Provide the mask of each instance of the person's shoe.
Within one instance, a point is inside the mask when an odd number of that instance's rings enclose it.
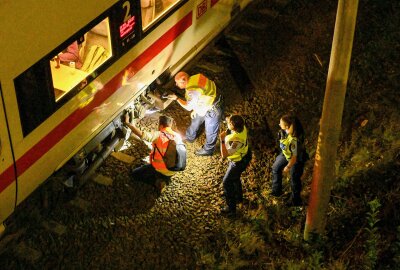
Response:
[[[195,151],[195,155],[200,156],[212,156],[213,154],[213,152],[207,151],[203,149],[205,148],[201,148],[201,149]]]
[[[276,192],[272,191],[268,194],[271,196],[276,197],[280,197],[282,194],[282,192]]]
[[[303,204],[301,198],[297,198],[299,199],[290,199],[286,205],[286,206],[291,207],[296,207],[303,206]]]
[[[161,194],[165,188],[166,187],[166,183],[163,181],[157,181],[154,185],[158,193]]]
[[[232,210],[227,206],[223,207],[222,207],[220,211],[221,215],[223,215],[229,217],[235,217],[236,215],[236,211]]]

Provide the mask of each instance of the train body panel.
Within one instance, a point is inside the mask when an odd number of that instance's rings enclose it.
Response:
[[[1,189],[5,189],[0,193],[0,221],[5,219],[12,212],[14,208],[15,197],[16,191],[15,172],[13,164],[13,158],[11,148],[10,138],[8,132],[7,124],[5,114],[6,113],[3,101],[2,89],[0,84],[0,172],[5,172],[7,175],[7,177],[0,177],[0,185]]]
[[[5,38],[0,40],[0,46],[5,49],[0,56],[3,63],[13,64],[0,66],[0,78],[9,127],[8,131],[3,127],[6,120],[5,112],[0,113],[1,134],[0,199],[0,223],[12,213],[15,205],[21,202],[48,178],[103,132],[108,132],[111,123],[115,122],[115,129],[119,128],[118,120],[123,110],[129,106],[166,70],[174,74],[228,24],[234,7],[250,1],[198,0],[176,0],[164,17],[157,18],[144,29],[137,27],[135,23],[140,25],[140,1],[85,1],[73,0],[55,7],[53,1],[7,1],[0,10],[1,33]],[[89,35],[101,25],[106,25],[109,32],[101,34],[108,38],[110,52],[103,62],[105,67],[91,70],[86,78],[63,97],[57,97],[55,86],[54,68],[61,47],[65,47],[79,37],[84,37],[84,42],[90,42]],[[23,97],[17,88],[27,81],[25,77],[42,78],[36,74],[44,74],[45,86],[50,85],[50,105],[54,107],[51,112],[32,126],[27,127],[25,123],[35,111],[24,109]],[[130,30],[131,39],[118,40],[115,34],[119,27],[113,24],[120,11],[124,16],[124,25],[119,25],[120,39],[124,34],[121,27],[134,27]],[[15,19],[19,12],[28,14],[26,19]],[[21,93],[28,93],[29,89],[24,88]],[[17,175],[14,175],[14,158]],[[125,43],[132,47],[125,50]],[[46,111],[46,106],[42,106],[41,111]],[[137,21],[129,25],[133,18]],[[36,66],[44,69],[43,73]],[[81,71],[73,71],[75,75]],[[15,202],[16,188],[18,191]]]
[[[43,57],[49,53],[71,36],[117,2],[116,0],[86,1],[75,0],[65,1],[53,1],[47,0],[43,1],[29,0],[24,1],[2,1],[0,12],[1,37],[5,37],[0,40],[2,51],[0,58],[3,63],[8,62],[10,58],[13,59],[13,65],[2,65],[0,74],[6,74],[10,76],[12,80]]]

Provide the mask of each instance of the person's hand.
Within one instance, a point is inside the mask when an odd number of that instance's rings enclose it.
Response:
[[[290,170],[291,169],[287,166],[285,166],[283,170],[284,173],[288,173]]]
[[[169,95],[165,98],[173,100],[177,100],[178,98],[175,94],[171,94]]]
[[[226,131],[222,131],[219,136],[220,140],[223,141],[225,140],[226,135]]]
[[[125,124],[129,124],[129,113],[126,113],[125,116]]]
[[[190,115],[192,120],[193,119],[196,117],[197,113],[194,111],[192,111]]]

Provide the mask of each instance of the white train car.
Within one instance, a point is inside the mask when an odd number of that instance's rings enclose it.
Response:
[[[122,127],[120,116],[124,110],[139,100],[151,84],[166,74],[174,74],[228,25],[233,16],[245,7],[252,0],[71,0],[67,1],[33,0],[2,1],[0,5],[0,46],[1,50],[0,81],[0,226],[15,211],[16,207],[53,174],[72,161],[76,173],[81,180],[96,168],[96,159],[87,160],[88,155],[95,150],[100,159],[114,149],[123,136],[118,136]],[[99,144],[103,149],[98,152]]]

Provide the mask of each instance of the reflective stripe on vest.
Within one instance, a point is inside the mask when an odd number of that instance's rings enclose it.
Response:
[[[238,133],[234,131],[230,134],[225,137],[226,145],[227,143],[236,141],[241,143],[242,147],[238,149],[237,150],[236,152],[229,156],[227,158],[232,161],[237,162],[241,160],[247,153],[248,152],[247,133],[247,129],[248,128],[244,127],[243,131],[239,133]]]
[[[216,90],[216,86],[214,82],[206,77],[202,74],[197,74],[190,77],[186,86],[186,90],[189,91],[196,91],[200,93],[199,102],[198,100],[199,105],[197,106],[206,106],[210,107],[214,102],[217,95]],[[186,95],[186,99],[188,99],[187,93]]]
[[[286,138],[280,140],[280,147],[282,151],[283,154],[287,160],[290,160],[292,156],[292,152],[290,148],[290,146],[293,141],[297,141],[297,139],[289,134],[288,135]]]
[[[175,174],[176,173],[167,169],[162,157],[165,153],[169,142],[169,140],[174,138],[174,133],[170,127],[168,127],[161,130],[160,129],[160,134],[156,141],[154,142],[153,143],[153,147],[152,151],[150,155],[150,162],[153,167],[159,172],[167,176],[171,176]],[[156,148],[157,146],[158,150]]]

